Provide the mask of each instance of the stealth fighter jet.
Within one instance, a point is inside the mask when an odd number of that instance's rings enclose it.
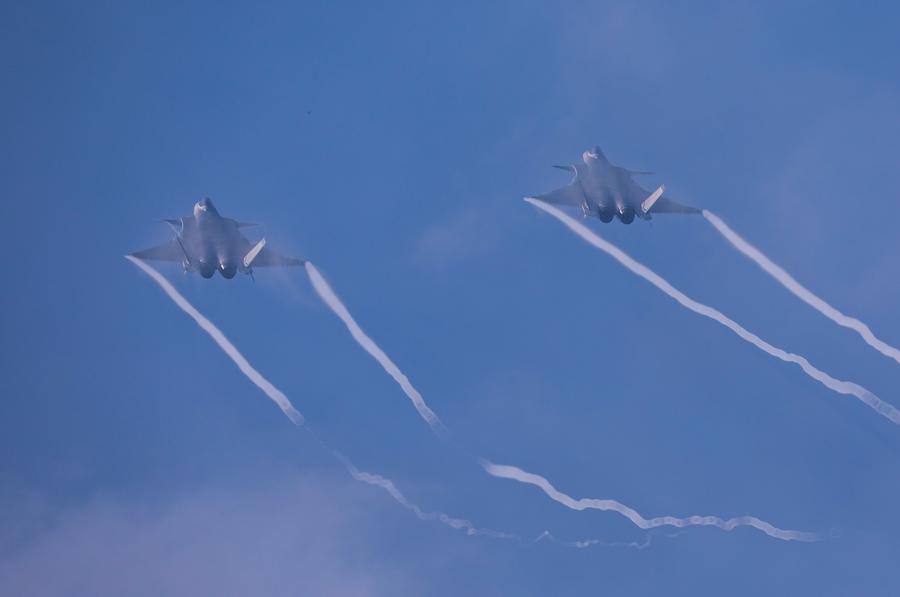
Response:
[[[679,204],[663,195],[665,187],[661,185],[653,194],[642,188],[633,180],[633,176],[652,173],[630,170],[610,164],[598,146],[582,154],[583,163],[567,166],[553,166],[571,172],[576,176],[568,186],[532,198],[553,204],[581,208],[584,217],[592,215],[607,223],[617,216],[624,224],[630,224],[636,216],[649,221],[654,213],[680,213],[685,214],[700,213],[699,209]]]
[[[185,272],[197,271],[205,278],[211,278],[217,270],[224,278],[232,279],[238,271],[252,276],[254,267],[281,267],[302,265],[305,261],[280,255],[267,247],[265,238],[253,244],[241,234],[240,229],[255,225],[222,217],[207,197],[195,203],[192,216],[164,220],[175,234],[173,240],[161,245],[133,253],[132,256],[144,260],[156,260],[181,262]]]

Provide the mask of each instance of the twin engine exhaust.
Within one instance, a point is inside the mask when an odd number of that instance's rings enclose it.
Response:
[[[600,206],[592,205],[586,200],[583,200],[581,206],[583,218],[594,213],[604,222],[608,222],[612,220],[613,216],[613,212],[604,209]],[[653,206],[663,194],[665,190],[665,185],[661,185],[657,189],[646,198],[640,205],[641,217],[645,219],[650,219],[649,213]],[[634,210],[617,202],[616,211],[624,223],[631,223],[634,217]]]

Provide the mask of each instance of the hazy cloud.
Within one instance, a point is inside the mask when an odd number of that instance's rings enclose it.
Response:
[[[0,559],[0,595],[93,595],[169,596],[220,595],[352,595],[409,594],[417,591],[409,575],[382,561],[370,548],[377,507],[354,508],[360,498],[330,480],[304,476],[252,490],[203,489],[159,503],[113,500],[101,500],[58,515],[55,523]],[[365,520],[359,512],[371,512],[373,517]]]
[[[497,227],[502,225],[501,214],[495,213],[492,205],[470,205],[459,210],[446,219],[425,229],[418,238],[415,245],[415,259],[422,264],[430,266],[443,266],[470,259],[489,252],[497,245],[498,239]]]

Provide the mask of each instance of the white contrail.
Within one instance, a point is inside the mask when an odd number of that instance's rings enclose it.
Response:
[[[896,424],[900,424],[900,411],[865,388],[855,383],[836,379],[813,366],[806,358],[773,346],[747,330],[714,308],[691,299],[649,268],[638,262],[614,245],[603,239],[584,225],[551,205],[532,198],[525,198],[526,201],[554,216],[591,245],[606,252],[629,270],[651,283],[686,308],[720,323],[748,342],[770,355],[784,361],[796,364],[809,376],[837,393],[854,396],[880,414]]]
[[[442,435],[446,430],[437,416],[429,407],[420,394],[412,385],[407,377],[373,340],[361,329],[345,306],[321,274],[310,261],[306,261],[305,266],[307,273],[314,288],[319,296],[326,304],[344,323],[357,343],[376,360],[397,383],[412,402],[419,414],[432,428],[436,432]]]
[[[125,257],[148,274],[182,310],[193,318],[200,327],[210,335],[219,346],[235,363],[243,373],[280,407],[293,423],[300,425],[305,419],[293,406],[285,395],[259,373],[213,323],[200,313],[156,270],[139,259],[132,256]],[[455,518],[440,512],[425,512],[418,506],[408,501],[392,481],[379,475],[360,471],[343,455],[331,449],[331,453],[342,462],[352,477],[357,481],[380,487],[388,493],[402,506],[413,513],[421,520],[437,520],[451,528],[465,530],[467,535],[477,535],[508,539],[518,539],[515,535],[487,529],[476,528],[469,520]],[[324,442],[309,430],[313,437],[326,448],[330,450]]]
[[[707,221],[738,250],[750,259],[792,293],[806,303],[837,324],[855,331],[863,338],[865,342],[886,356],[900,363],[900,349],[894,347],[877,338],[868,326],[858,319],[845,315],[803,286],[782,268],[766,257],[761,251],[741,237],[729,227],[718,216],[704,209],[701,213]]]
[[[198,311],[157,271],[138,258],[129,255],[124,257],[135,264],[153,279],[176,304],[180,308],[192,318],[203,330],[209,334],[218,345],[234,362],[243,373],[271,399],[275,402],[294,424],[301,425],[304,419],[300,412],[296,410],[284,393],[283,393],[259,373],[217,327]]]
[[[749,526],[757,529],[772,537],[784,540],[813,541],[819,539],[815,533],[780,529],[756,517],[750,516],[735,517],[727,520],[713,516],[692,516],[684,518],[665,516],[646,519],[635,510],[615,500],[588,498],[576,499],[558,490],[545,478],[539,475],[525,471],[515,466],[499,465],[483,460],[481,463],[487,473],[493,476],[517,481],[539,487],[548,497],[571,509],[579,511],[590,509],[615,512],[627,518],[638,527],[645,530],[666,525],[682,528],[688,526],[714,526],[726,531],[730,531],[739,526]]]
[[[268,396],[275,402],[294,424],[301,425],[304,419],[300,412],[295,409],[286,395],[267,380],[256,370],[218,328],[195,308],[156,270],[141,260],[132,256],[125,257],[151,277],[177,305],[199,325],[235,363],[244,374]],[[477,535],[505,539],[519,539],[514,535],[494,530],[475,527],[470,521],[453,517],[441,512],[425,512],[417,505],[410,502],[400,491],[392,481],[379,475],[362,471],[356,468],[348,459],[338,452],[331,450],[333,455],[343,464],[354,480],[382,488],[403,507],[412,512],[423,521],[436,520],[454,529],[463,530],[470,536]],[[330,294],[352,323],[352,319],[332,292]],[[330,448],[313,433],[314,438],[327,449]],[[318,278],[324,283],[318,273],[313,269]],[[330,290],[325,283],[325,289]]]
[[[643,542],[639,543],[635,541],[629,542],[609,542],[598,539],[588,539],[568,541],[557,538],[546,530],[531,542],[532,545],[543,541],[547,541],[561,546],[579,549],[584,549],[596,546],[609,547],[625,547],[640,550],[645,549],[651,545],[652,535],[648,534]]]
[[[411,385],[406,377],[359,327],[347,310],[318,271],[310,262],[306,262],[307,271],[315,289],[323,300],[344,322],[357,342],[374,357],[403,388],[423,418],[434,428],[441,425],[437,417],[426,405],[421,396]],[[496,534],[496,531],[478,531],[467,521],[449,518],[442,514],[423,512],[406,500],[389,481],[375,475],[361,473],[339,455],[351,475],[356,479],[379,486],[387,491],[402,505],[423,519],[437,519],[455,528],[465,528],[469,534],[481,533]],[[666,520],[643,528],[651,528],[665,523],[683,527],[687,524],[715,524],[721,528],[740,524],[754,526],[763,530],[770,529],[774,532],[784,532],[754,517],[745,517],[728,521],[713,517],[692,517],[689,523],[677,525],[678,520],[670,517],[663,519],[652,519],[650,523],[660,520]],[[482,460],[478,460],[489,474],[509,478],[516,477],[500,474],[504,471],[516,471],[522,475],[529,474],[514,467],[499,467]],[[580,542],[560,542],[571,547],[587,547],[594,544],[591,539]],[[602,500],[603,504],[617,504],[620,513],[627,511],[633,513],[642,520],[636,512],[612,500]],[[501,537],[512,537],[500,532]],[[556,499],[553,494],[547,493],[551,498]],[[709,521],[720,521],[720,525]]]
[[[355,480],[382,488],[396,501],[403,507],[412,512],[421,520],[425,521],[436,520],[456,530],[464,530],[467,535],[472,536],[476,535],[507,539],[519,539],[515,535],[503,532],[475,527],[469,520],[456,518],[441,512],[425,512],[418,506],[410,502],[399,490],[391,480],[385,478],[380,475],[361,471],[354,466],[348,459],[338,452],[332,453],[343,463],[350,474]]]

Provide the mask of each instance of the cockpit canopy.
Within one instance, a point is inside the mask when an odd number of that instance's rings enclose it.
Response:
[[[195,204],[193,212],[195,217],[199,217],[203,215],[208,214],[218,215],[218,213],[212,202],[209,198],[203,198]]]

